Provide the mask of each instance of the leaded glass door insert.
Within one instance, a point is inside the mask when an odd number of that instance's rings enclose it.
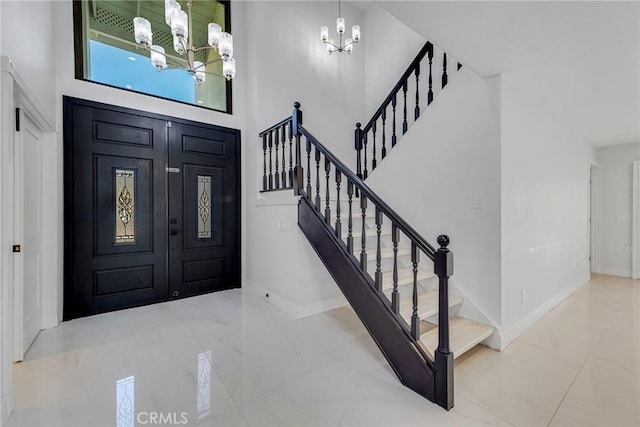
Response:
[[[128,243],[135,243],[135,204],[134,200],[135,188],[135,170],[125,170],[117,169],[115,172],[115,212],[116,216],[115,221],[115,244]]]
[[[197,183],[198,187],[197,194],[198,211],[197,220],[197,234],[199,239],[211,238],[211,217],[212,213],[211,204],[211,176],[207,176],[197,175]]]

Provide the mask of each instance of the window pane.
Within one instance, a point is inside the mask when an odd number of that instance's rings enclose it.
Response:
[[[197,195],[198,217],[198,222],[197,231],[199,239],[207,238],[211,238],[211,214],[212,216],[211,207],[211,177],[198,175],[197,180],[198,190]]]
[[[135,172],[132,170],[115,170],[115,243],[135,243],[135,212],[134,208],[135,204]]]
[[[172,31],[165,21],[163,0],[138,1],[134,0],[82,0],[75,14],[76,36],[82,38],[82,43],[77,46],[83,52],[76,52],[76,59],[79,63],[76,77],[121,88],[231,113],[230,93],[231,85],[222,75],[222,62],[216,50],[207,48],[198,51],[193,59],[206,64],[206,80],[199,85],[187,70],[179,68],[186,66],[186,59],[174,51]],[[207,47],[207,26],[209,22],[218,23],[224,31],[228,31],[229,1],[193,0],[193,29],[190,35],[195,48]],[[159,72],[151,63],[149,51],[135,43],[133,21],[134,16],[140,16],[150,21],[153,35],[153,43],[164,48],[169,68]],[[186,1],[179,1],[183,10],[186,10]]]

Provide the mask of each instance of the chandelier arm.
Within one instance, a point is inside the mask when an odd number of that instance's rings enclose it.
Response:
[[[335,44],[329,42],[329,41],[325,41],[322,43],[330,45],[339,50],[341,49],[340,47],[335,45]]]
[[[195,47],[192,49],[194,53],[196,53],[200,51],[209,49],[214,50],[216,50],[217,49],[211,46],[203,46],[201,47],[195,48]]]

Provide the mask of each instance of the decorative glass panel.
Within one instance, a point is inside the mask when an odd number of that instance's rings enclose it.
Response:
[[[135,243],[135,212],[134,208],[135,202],[135,171],[131,170],[115,170],[115,243]]]
[[[116,381],[116,427],[135,427],[135,377],[133,376],[125,378]]]
[[[199,239],[211,238],[211,217],[212,213],[211,196],[211,176],[207,176],[197,175],[197,182],[198,188],[197,195],[198,217],[197,235]]]
[[[211,349],[198,355],[198,376],[197,399],[197,409],[198,419],[200,419],[210,415],[211,403],[211,377],[212,355]]]

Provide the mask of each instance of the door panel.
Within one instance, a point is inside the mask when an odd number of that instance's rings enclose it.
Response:
[[[169,175],[169,189],[171,196],[169,202],[169,233],[170,261],[169,268],[171,297],[182,297],[239,286],[237,201],[238,181],[236,174],[236,160],[237,134],[204,127],[175,123],[169,130],[169,155],[171,166],[181,172]]]
[[[27,115],[21,114],[21,120],[24,124],[18,142],[17,153],[21,163],[17,170],[19,174],[21,199],[22,257],[22,286],[17,288],[15,292],[21,292],[20,296],[16,295],[16,299],[22,301],[21,313],[23,318],[18,320],[22,323],[22,341],[19,348],[18,360],[22,360],[23,356],[41,329],[42,319],[42,267],[41,263],[42,239],[42,132]]]
[[[71,232],[65,245],[65,262],[68,281],[65,291],[65,319],[146,304],[239,286],[239,255],[238,190],[239,131],[172,119],[162,116],[69,98],[65,98],[65,180],[67,212],[65,227]]]
[[[130,114],[99,107],[94,104],[67,100],[65,106],[66,130],[67,168],[72,168],[65,187],[67,192],[71,191],[70,215],[65,226],[70,230],[71,237],[66,256],[70,275],[65,292],[65,304],[64,315],[66,319],[162,301],[167,299],[166,254],[166,180],[164,168],[166,161],[166,122],[136,114]]]

